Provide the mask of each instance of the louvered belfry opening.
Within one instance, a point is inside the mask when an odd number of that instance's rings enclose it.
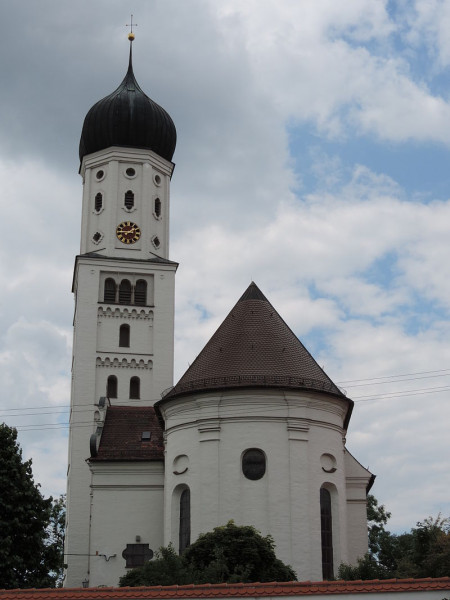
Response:
[[[96,194],[95,199],[95,211],[98,212],[102,209],[103,203],[103,197],[101,193],[100,192]]]
[[[154,210],[155,216],[159,218],[161,215],[161,202],[160,198],[157,197],[154,202]]]
[[[114,279],[109,278],[105,280],[104,291],[104,302],[107,303],[115,303],[116,301],[116,284],[114,280]]]
[[[124,200],[124,204],[127,209],[129,210],[134,207],[134,193],[130,190],[128,190],[125,194]]]
[[[126,279],[125,279],[121,281],[119,288],[119,303],[122,304],[131,304],[131,295],[132,289],[130,281]]]
[[[144,306],[147,302],[147,282],[144,280],[137,280],[135,287],[135,291],[134,295],[135,305],[140,305]]]

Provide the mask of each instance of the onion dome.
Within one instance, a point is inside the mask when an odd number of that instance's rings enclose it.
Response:
[[[347,429],[353,405],[353,401],[345,396],[323,370],[284,321],[254,282],[252,282],[224,321],[176,385],[164,393],[162,400],[157,401],[156,406],[172,398],[197,393],[208,392],[215,389],[226,390],[234,388],[278,388],[304,390],[328,395],[345,401],[348,406],[344,425]]]
[[[130,44],[130,54],[128,70],[124,79],[116,90],[92,106],[85,118],[81,135],[79,151],[80,161],[87,155],[114,146],[131,147],[151,150],[170,162],[176,147],[176,128],[169,114],[144,93],[137,82],[133,72],[132,63],[132,52]]]

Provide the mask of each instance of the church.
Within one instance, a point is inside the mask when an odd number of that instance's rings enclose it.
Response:
[[[179,264],[169,259],[170,189],[177,130],[169,114],[142,91],[133,73],[131,32],[128,72],[117,89],[91,107],[85,118],[80,139],[80,173],[83,182],[80,254],[75,259],[73,289],[75,298],[65,552],[65,587],[115,586],[127,569],[142,565],[160,547],[171,543],[179,553],[201,534],[234,519],[235,524],[250,525],[274,538],[277,556],[295,569],[299,580],[331,579],[342,562],[353,563],[367,551],[366,495],[375,477],[350,454],[344,444],[354,403],[333,383],[253,281],[239,299],[230,298],[231,311],[197,357],[178,382],[173,382],[175,273]]]

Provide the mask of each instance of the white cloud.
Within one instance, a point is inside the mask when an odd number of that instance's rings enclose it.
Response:
[[[383,146],[413,142],[422,149],[449,144],[450,116],[447,94],[433,80],[448,65],[449,43],[445,34],[449,7],[440,1],[416,2],[414,11],[377,1],[227,0],[221,3],[199,0],[184,3],[170,1],[140,6],[134,54],[135,73],[144,91],[170,111],[176,123],[179,136],[172,190],[172,258],[181,262],[177,278],[176,376],[180,376],[253,278],[290,326],[313,346],[317,360],[336,381],[445,368],[448,363],[448,243],[446,234],[450,205],[446,198],[425,204],[412,200],[394,180],[370,164],[370,152],[354,166],[325,147],[330,138]],[[11,409],[68,403],[72,312],[71,283],[73,257],[78,251],[81,191],[76,150],[83,117],[91,103],[113,90],[125,73],[127,48],[121,2],[106,0],[59,5],[43,0],[38,9],[10,4],[5,22],[22,22],[21,44],[10,54],[16,31],[10,28],[0,40],[8,84],[0,91],[1,112],[0,207],[7,221],[0,248],[0,373],[3,383],[0,407]],[[445,460],[447,405],[439,393],[356,404],[349,434],[350,449],[379,475],[375,491],[394,513],[397,525],[407,527],[447,503]],[[45,430],[19,434],[27,456],[33,455],[36,476],[52,493],[63,481],[65,466],[64,433]],[[316,137],[310,174],[298,158],[289,154],[289,131],[305,124]],[[21,422],[56,422],[64,417],[56,414],[23,417]],[[417,381],[384,385],[384,390],[403,389]],[[315,186],[305,183],[311,173],[318,180]],[[427,70],[422,70],[419,55],[426,56]]]

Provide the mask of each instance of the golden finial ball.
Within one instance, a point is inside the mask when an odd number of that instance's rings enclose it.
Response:
[[[131,33],[128,34],[128,40],[130,40],[132,42],[135,38],[135,34],[131,32]]]

